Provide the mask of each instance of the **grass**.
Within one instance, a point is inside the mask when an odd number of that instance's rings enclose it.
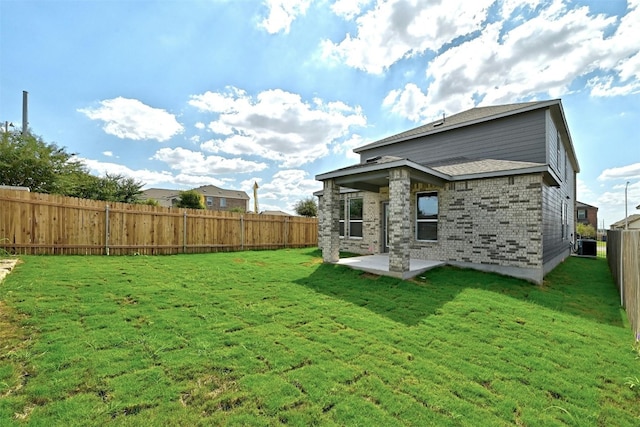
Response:
[[[373,276],[338,266],[322,264],[318,252],[306,249],[157,257],[26,257],[0,286],[0,425],[130,426],[147,425],[292,425],[587,426],[640,424],[640,393],[627,382],[640,374],[640,364],[631,348],[633,341],[605,260],[570,258],[551,273],[541,288],[512,278],[447,267],[433,270],[412,282]]]

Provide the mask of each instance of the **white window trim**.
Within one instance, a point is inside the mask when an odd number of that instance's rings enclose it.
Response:
[[[438,225],[439,219],[418,219],[418,199],[421,195],[430,194],[435,194],[437,198],[438,214],[439,217],[439,195],[438,191],[425,191],[416,193],[415,204],[415,237],[416,241],[423,242],[437,242],[439,239],[419,239],[418,234],[418,223],[436,223],[436,236],[438,235],[437,231],[438,229]]]
[[[345,232],[350,239],[362,240],[364,237],[364,197],[353,197],[348,199],[348,203],[345,203],[346,213],[345,218],[348,218],[348,224],[349,222],[348,230],[345,229]],[[350,216],[350,204],[352,200],[362,200],[362,215],[363,219],[357,220],[352,220]],[[351,236],[351,223],[362,223],[362,236]]]

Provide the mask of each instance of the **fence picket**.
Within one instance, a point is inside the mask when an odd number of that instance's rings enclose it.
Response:
[[[318,223],[316,218],[277,216],[215,211],[169,208],[89,200],[60,196],[1,189],[0,194],[0,248],[15,254],[92,254],[124,255],[136,253],[148,255],[157,254],[195,253],[249,249],[264,249],[317,246],[317,235]]]

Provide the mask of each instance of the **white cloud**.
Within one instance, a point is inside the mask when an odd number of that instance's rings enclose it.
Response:
[[[108,173],[121,175],[143,183],[144,188],[148,188],[160,184],[166,185],[170,183],[171,188],[178,187],[185,188],[192,188],[204,185],[214,185],[226,188],[232,180],[218,179],[205,175],[198,175],[180,174],[174,175],[168,171],[151,171],[147,169],[134,170],[120,164],[107,162],[102,162],[90,159],[82,158],[78,158],[89,170],[93,174],[99,176],[104,176]]]
[[[339,144],[334,145],[333,153],[338,154],[342,154],[345,158],[353,161],[354,162],[359,162],[361,156],[353,151],[353,149],[365,145],[365,141],[360,135],[354,134],[347,140]]]
[[[578,177],[576,183],[576,187],[577,200],[581,201],[581,202],[593,205],[596,203],[598,195],[586,184],[587,183]]]
[[[107,133],[123,139],[131,139],[135,140],[154,139],[161,142],[165,141],[182,132],[184,128],[176,119],[174,115],[162,109],[153,108],[137,100],[120,97],[101,101],[100,106],[96,108],[77,109],[91,119],[104,122],[103,130]]]
[[[298,169],[280,170],[272,176],[270,181],[256,177],[242,181],[239,188],[247,192],[251,199],[249,206],[252,211],[254,207],[253,190],[254,181],[259,184],[258,195],[258,211],[271,210],[283,210],[283,206],[286,212],[294,213],[293,207],[297,201],[312,196],[314,192],[322,189],[322,184],[309,177],[308,172]]]
[[[288,33],[292,22],[299,16],[305,14],[312,0],[263,0],[269,10],[268,16],[260,22],[260,26],[266,29],[268,33],[273,34],[280,32]]]
[[[316,98],[312,103],[304,102],[299,95],[278,89],[261,92],[254,99],[238,88],[228,88],[225,93],[208,93],[191,96],[190,104],[203,111],[216,114],[218,118],[209,124],[208,129],[224,138],[208,140],[201,145],[201,149],[214,153],[224,152],[234,155],[253,155],[280,162],[282,167],[288,168],[301,165],[327,155],[332,145],[341,143],[349,134],[351,127],[366,126],[366,119],[359,107],[352,107],[340,102],[325,102]]]
[[[186,149],[181,147],[175,148],[163,148],[157,151],[151,159],[162,161],[168,164],[171,169],[178,170],[183,174],[194,175],[204,175],[208,176],[217,174],[230,173],[244,173],[260,171],[266,169],[267,165],[262,163],[244,160],[240,158],[232,158],[230,159],[218,156],[206,156],[202,153]]]
[[[379,74],[396,62],[403,58],[417,55],[429,50],[436,52],[440,47],[461,35],[466,35],[479,30],[487,16],[488,8],[495,0],[475,0],[471,2],[463,0],[450,0],[442,2],[435,2],[427,0],[392,0],[388,1],[378,1],[375,7],[356,19],[357,35],[353,38],[349,33],[339,44],[325,39],[320,46],[326,60],[343,62],[352,67],[374,74]],[[352,9],[337,9],[342,13],[355,13],[359,6]]]
[[[402,89],[390,92],[385,101],[385,105],[398,114],[414,120],[438,117],[442,112],[453,113],[471,108],[477,104],[477,99],[482,99],[482,104],[495,104],[535,98],[540,94],[557,97],[569,92],[571,83],[577,78],[593,72],[602,72],[604,66],[614,67],[617,62],[611,59],[612,51],[626,56],[630,49],[614,49],[611,40],[605,38],[605,31],[615,24],[616,18],[602,15],[591,15],[587,6],[569,10],[559,1],[555,1],[540,11],[538,15],[517,25],[503,33],[505,22],[498,22],[487,25],[480,35],[445,51],[433,59],[427,68],[426,76],[430,82],[425,93],[410,83]]]
[[[102,154],[107,157],[113,157],[113,152],[109,151],[104,151]]]
[[[599,181],[603,181],[615,179],[640,179],[640,163],[635,163],[625,166],[606,169],[600,174],[601,175],[597,178]]]
[[[89,170],[93,174],[100,176],[105,176],[107,173],[111,175],[121,175],[141,182],[146,185],[153,185],[154,183],[171,181],[173,176],[170,172],[164,171],[153,171],[146,169],[134,170],[124,165],[110,162],[102,162],[90,159],[78,157],[77,159],[83,163]]]
[[[346,19],[349,20],[360,14],[364,6],[368,5],[372,0],[336,0],[331,6],[332,11],[337,15]]]

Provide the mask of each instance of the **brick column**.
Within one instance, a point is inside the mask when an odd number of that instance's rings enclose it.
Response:
[[[411,232],[411,220],[410,175],[408,170],[403,168],[399,168],[390,170],[389,177],[389,194],[390,198],[389,209],[389,272],[404,273],[410,271],[410,251],[409,247]]]
[[[322,252],[324,262],[337,262],[339,259],[339,249],[340,241],[339,236],[340,202],[340,187],[331,179],[323,181],[323,195],[321,201],[321,213],[322,211],[320,226],[320,245]]]

